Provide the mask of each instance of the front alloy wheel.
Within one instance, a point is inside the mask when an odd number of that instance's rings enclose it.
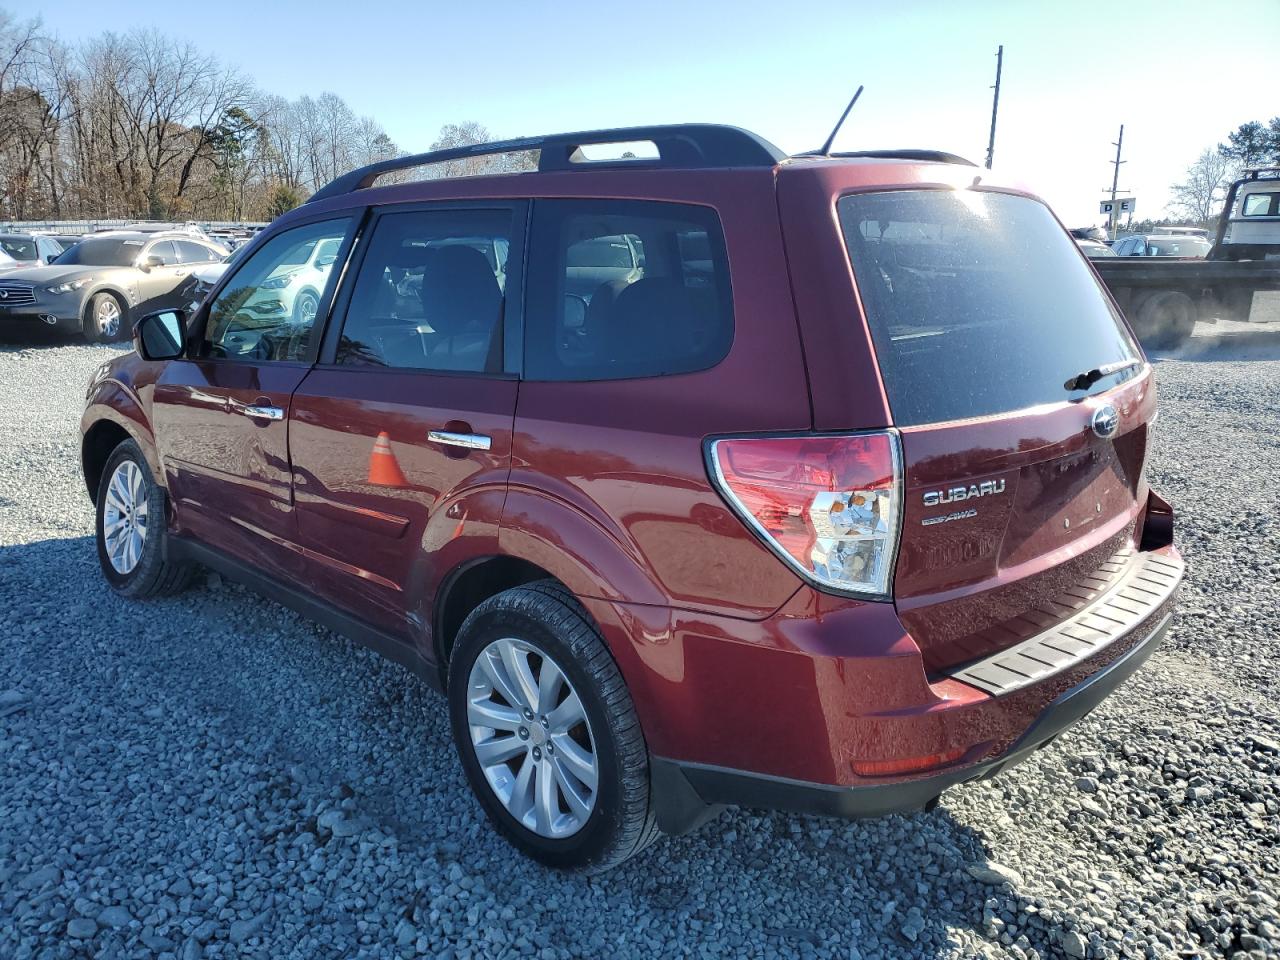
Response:
[[[146,461],[136,442],[130,439],[120,443],[112,452],[103,468],[96,498],[97,553],[104,576],[115,591],[127,597],[147,597],[178,592],[188,585],[194,572],[192,566],[166,557],[165,493],[152,477]]]
[[[570,837],[586,825],[595,803],[599,772],[592,732],[578,695],[555,660],[528,641],[502,637],[490,643],[475,660],[470,671],[467,709],[471,743],[487,782],[508,813],[525,828],[544,838]]]
[[[108,559],[117,573],[127,575],[133,572],[141,558],[147,534],[149,508],[145,482],[142,472],[136,462],[130,459],[120,461],[111,475],[105,491],[106,502],[103,513],[103,537]]]

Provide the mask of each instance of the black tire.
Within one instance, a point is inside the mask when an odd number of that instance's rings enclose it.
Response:
[[[90,298],[86,305],[82,323],[83,334],[88,341],[101,343],[118,341],[132,334],[128,308],[121,298],[112,293],[103,291]],[[113,309],[116,325],[114,331],[109,326]]]
[[[483,602],[468,616],[461,627],[448,670],[448,700],[455,744],[469,783],[496,830],[520,852],[552,868],[597,873],[613,868],[647,847],[659,835],[650,802],[648,751],[631,698],[616,664],[591,619],[571,593],[555,581],[547,580],[510,589]],[[560,667],[581,702],[590,727],[599,773],[594,806],[585,825],[567,838],[547,838],[529,829],[510,814],[486,779],[471,740],[468,718],[468,685],[473,664],[488,645],[499,638],[516,638],[545,651]]]
[[[1185,294],[1175,291],[1159,291],[1146,298],[1139,307],[1136,328],[1143,345],[1151,348],[1166,349],[1178,347],[1191,337],[1195,326],[1197,311],[1195,303]]]
[[[142,452],[133,440],[125,440],[118,445],[107,460],[98,489],[95,527],[98,557],[105,577],[112,589],[123,596],[131,598],[147,598],[177,593],[189,586],[195,571],[194,565],[172,561],[166,557],[166,496],[164,490],[155,483]],[[141,550],[135,565],[126,571],[118,570],[111,560],[104,531],[104,519],[108,508],[109,489],[117,471],[125,461],[131,461],[140,472],[145,493],[147,524]]]

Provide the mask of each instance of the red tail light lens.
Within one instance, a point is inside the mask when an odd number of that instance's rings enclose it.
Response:
[[[887,432],[852,435],[725,439],[712,442],[711,457],[714,479],[731,506],[792,567],[816,585],[887,599],[898,542],[901,471],[897,435]]]

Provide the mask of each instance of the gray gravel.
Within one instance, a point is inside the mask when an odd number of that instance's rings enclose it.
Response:
[[[401,670],[237,586],[213,582],[176,599],[142,604],[117,601],[99,577],[75,450],[83,383],[113,348],[62,342],[0,349],[0,725],[0,957],[664,957],[1128,957],[1280,955],[1280,667],[1280,526],[1275,505],[1280,498],[1280,333],[1205,328],[1181,358],[1160,363],[1161,413],[1151,478],[1179,506],[1178,535],[1191,567],[1176,634],[1142,671],[1082,725],[1021,767],[989,783],[953,790],[933,814],[853,823],[737,811],[694,837],[663,841],[622,869],[593,880],[551,874],[513,855],[484,822],[452,755],[443,702]]]

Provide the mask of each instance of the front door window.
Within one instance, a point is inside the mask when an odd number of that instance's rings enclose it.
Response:
[[[321,304],[325,302],[337,254],[349,225],[348,217],[304,225],[279,233],[237,268],[234,275],[211,303],[200,355],[208,358],[259,361],[301,361],[308,357]]]

